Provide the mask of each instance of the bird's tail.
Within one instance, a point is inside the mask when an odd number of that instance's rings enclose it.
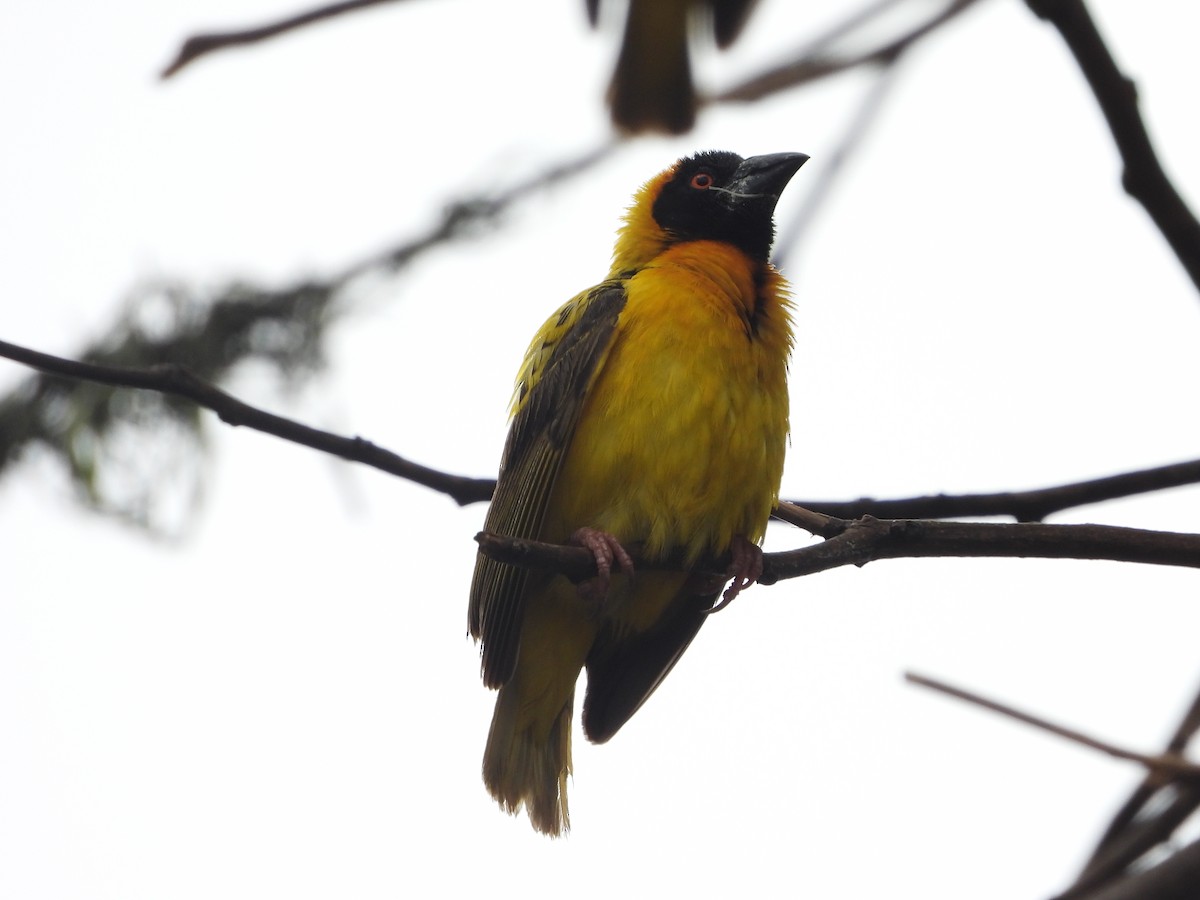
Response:
[[[507,813],[516,814],[524,804],[534,829],[551,836],[559,836],[569,828],[567,797],[567,778],[571,771],[571,751],[570,747],[574,692],[569,693],[562,708],[546,730],[522,714],[517,684],[511,681],[500,689],[483,759],[483,778],[488,791]]]

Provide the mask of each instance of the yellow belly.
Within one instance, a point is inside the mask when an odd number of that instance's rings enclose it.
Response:
[[[750,269],[734,250],[722,244],[699,242],[674,247],[628,282],[628,300],[619,320],[617,338],[590,394],[563,465],[545,522],[545,538],[564,541],[576,528],[587,525],[613,533],[623,543],[642,542],[647,556],[661,556],[682,548],[689,559],[726,551],[735,533],[759,542],[778,493],[788,429],[786,366],[791,341],[786,298],[780,277],[771,272],[768,285],[755,286]]]

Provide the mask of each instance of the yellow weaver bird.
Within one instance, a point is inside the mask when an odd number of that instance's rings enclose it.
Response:
[[[582,668],[589,673],[582,717],[586,737],[605,742],[637,711],[687,649],[729,579],[726,602],[762,575],[761,541],[778,494],[788,430],[787,363],[792,344],[787,285],[768,259],[774,235],[773,212],[780,194],[808,156],[791,152],[744,158],[729,152],[706,152],[680,160],[640,188],[627,212],[606,280],[574,297],[551,316],[533,339],[518,375],[511,426],[485,528],[500,535],[582,545],[594,554],[599,575],[578,588],[561,575],[509,566],[479,554],[471,590],[468,627],[481,646],[483,681],[499,691],[483,762],[485,786],[503,809],[514,814],[524,805],[536,830],[556,836],[569,826],[566,792],[575,686]],[[682,557],[684,571],[634,571],[627,544],[650,560]],[[734,563],[721,579],[686,571],[703,557],[729,553]]]

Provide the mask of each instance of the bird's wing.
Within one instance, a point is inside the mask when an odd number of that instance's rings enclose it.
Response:
[[[691,643],[706,620],[718,594],[696,590],[686,582],[668,609],[651,630],[633,635],[624,634],[618,639],[601,634],[587,660],[587,688],[582,717],[585,734],[593,742],[602,743],[611,738],[640,708],[666,677]]]
[[[515,412],[502,459],[498,481],[485,524],[486,531],[516,538],[537,539],[565,452],[575,431],[589,390],[613,343],[618,317],[626,302],[625,287],[621,281],[605,281],[566,304],[544,327],[529,350],[518,387]],[[531,571],[501,563],[479,554],[470,596],[469,623],[471,635],[482,642],[481,671],[486,686],[499,687],[511,677],[517,658],[524,598]]]

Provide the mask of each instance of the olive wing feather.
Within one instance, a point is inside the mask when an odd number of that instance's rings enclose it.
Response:
[[[537,539],[564,458],[586,402],[586,398],[616,336],[618,318],[625,305],[626,295],[622,281],[607,281],[585,292],[559,310],[556,329],[553,319],[540,335],[542,344],[530,348],[516,400],[516,410],[506,442],[497,483],[485,523],[486,531],[514,538]],[[501,687],[512,675],[518,654],[525,593],[532,574],[529,570],[498,562],[480,553],[477,558],[470,598],[469,631],[481,644],[481,674],[487,687]],[[548,351],[548,357],[540,365],[537,355]]]

